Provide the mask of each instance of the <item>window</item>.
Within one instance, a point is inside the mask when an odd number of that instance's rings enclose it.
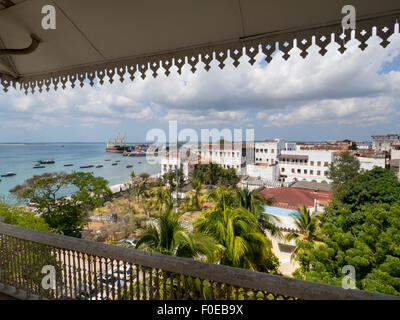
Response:
[[[304,174],[307,174],[308,172],[308,170],[304,170]]]
[[[285,168],[282,168],[281,171],[282,173],[285,172]]]
[[[317,171],[317,175],[320,176],[321,175],[321,171]]]
[[[257,154],[259,151],[259,149],[256,149]]]
[[[310,175],[313,175],[314,173],[314,171],[312,170],[310,170]]]
[[[292,173],[295,173],[295,169],[292,169]]]
[[[329,165],[328,161],[327,163],[326,161],[324,164],[325,167],[328,167]]]
[[[271,163],[273,166],[274,162],[274,159],[271,159]]]
[[[274,149],[271,149],[271,153],[274,154]]]
[[[321,161],[318,161],[317,164],[320,168],[321,165]]]
[[[314,166],[314,161],[311,161],[310,164],[312,166]]]
[[[328,176],[328,172],[326,170],[324,173],[325,178],[326,177]]]
[[[265,153],[268,153],[268,149],[265,149]]]

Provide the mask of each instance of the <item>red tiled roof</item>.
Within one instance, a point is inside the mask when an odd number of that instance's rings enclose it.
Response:
[[[314,201],[316,198],[318,202],[325,203],[329,203],[333,197],[333,192],[321,191],[315,192],[314,190],[298,188],[281,187],[279,188],[265,189],[260,192],[266,197],[275,199],[273,206],[277,207],[293,209],[297,209],[297,207],[301,207],[305,206],[309,208],[314,207]]]

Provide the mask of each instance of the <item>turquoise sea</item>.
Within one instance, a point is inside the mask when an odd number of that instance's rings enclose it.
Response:
[[[0,201],[11,203],[17,202],[8,191],[16,185],[23,183],[27,179],[46,172],[54,172],[59,171],[70,172],[74,171],[93,172],[94,175],[103,177],[109,181],[109,185],[114,185],[130,180],[129,173],[133,170],[138,174],[145,172],[152,174],[160,172],[160,164],[148,164],[145,157],[125,157],[120,154],[105,152],[105,143],[46,143],[42,144],[0,144],[0,175],[7,172],[15,172],[17,176],[7,177],[1,177],[0,186]],[[33,169],[33,166],[40,160],[54,160],[56,164],[48,164],[44,169]],[[80,166],[102,164],[104,168],[96,168],[80,169]],[[120,160],[119,164],[115,166],[110,165],[117,160]],[[64,164],[74,164],[74,167],[64,167]],[[125,168],[129,164],[134,166],[131,168]],[[107,159],[111,159],[111,161],[104,161]]]

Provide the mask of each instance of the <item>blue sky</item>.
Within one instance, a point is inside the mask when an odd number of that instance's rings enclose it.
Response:
[[[127,78],[123,84],[116,82],[99,86],[61,90],[25,96],[22,92],[10,90],[8,94],[0,93],[0,142],[66,142],[71,141],[104,142],[126,131],[129,142],[145,141],[146,133],[153,128],[168,129],[168,120],[176,120],[180,129],[191,128],[198,130],[202,128],[254,128],[256,140],[279,138],[301,141],[315,141],[349,138],[369,141],[372,134],[399,133],[400,89],[400,35],[394,34],[390,46],[385,49],[379,46],[379,38],[369,39],[369,47],[363,52],[357,48],[357,40],[351,41],[345,54],[341,55],[336,49],[337,45],[333,43],[326,57],[319,56],[317,47],[310,48],[307,59],[300,58],[298,49],[293,49],[291,58],[286,62],[278,52],[270,64],[264,63],[262,54],[254,66],[247,63],[248,57],[243,57],[237,69],[227,60],[225,70],[220,70],[215,61],[209,73],[205,71],[201,63],[197,65],[198,70],[194,75],[188,66],[184,68],[181,76],[174,72],[167,78],[161,69],[158,78],[154,79],[150,71],[144,81],[138,75],[133,83]]]

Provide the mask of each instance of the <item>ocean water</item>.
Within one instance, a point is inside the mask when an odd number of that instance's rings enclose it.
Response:
[[[121,154],[105,152],[105,143],[50,143],[48,144],[0,144],[0,174],[8,172],[14,172],[18,175],[10,177],[1,177],[0,186],[0,200],[10,203],[16,203],[16,201],[9,192],[13,187],[24,182],[27,179],[46,172],[53,172],[62,171],[70,173],[74,171],[91,172],[96,176],[101,176],[108,180],[110,186],[130,180],[130,173],[133,169],[138,174],[145,172],[152,174],[160,172],[160,164],[148,164],[145,157],[125,157]],[[45,165],[46,168],[40,169],[33,169],[33,166],[40,160],[53,160],[57,163]],[[104,168],[95,168],[81,169],[80,166],[102,164]],[[120,160],[119,164],[115,166],[110,165],[116,160]],[[71,164],[75,165],[72,167],[64,167],[64,164]],[[134,166],[131,168],[125,168],[128,164]],[[107,159],[111,159],[111,161],[104,161]]]

